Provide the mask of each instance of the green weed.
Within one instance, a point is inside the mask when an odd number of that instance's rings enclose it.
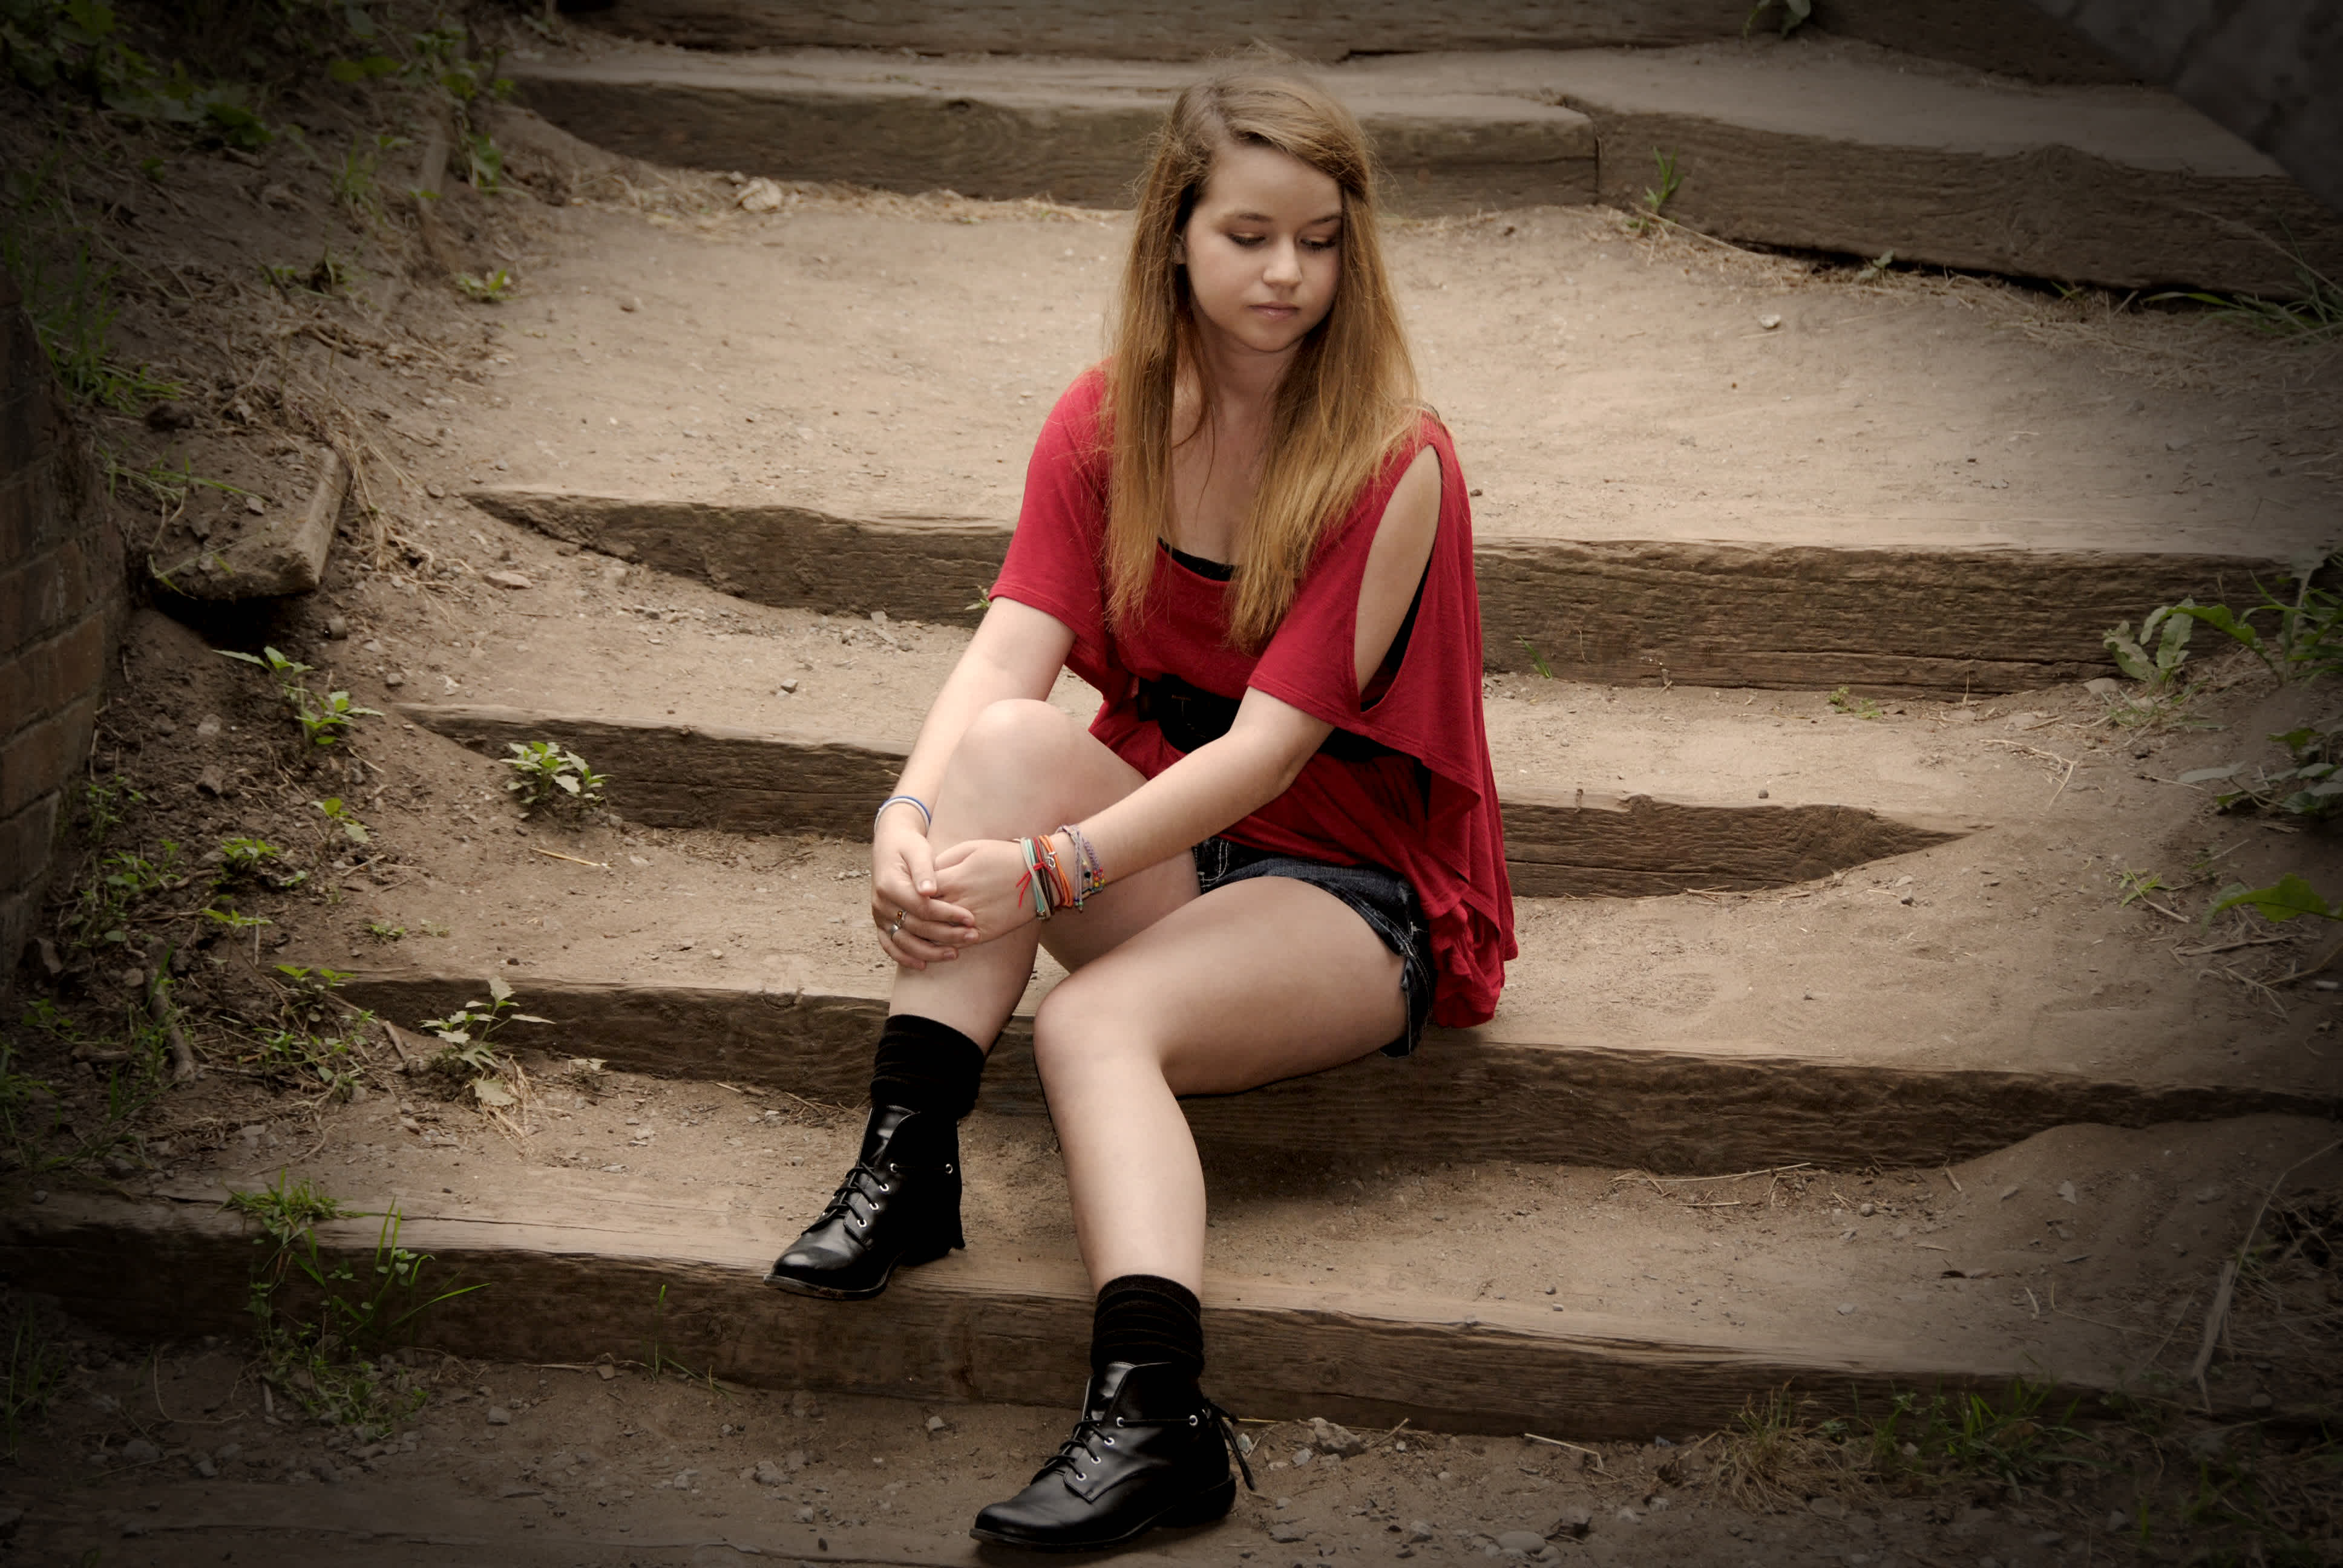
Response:
[[[299,678],[314,668],[283,655],[272,647],[265,647],[260,657],[232,649],[216,649],[220,655],[263,668],[277,680],[281,698],[292,710],[311,747],[329,748],[343,740],[357,718],[380,716],[380,711],[353,704],[347,690],[317,694]]]
[[[1528,657],[1533,668],[1541,678],[1550,680],[1554,678],[1554,673],[1536,648],[1525,635],[1516,638]]]
[[[345,293],[357,276],[355,268],[327,250],[321,253],[319,259],[309,266],[262,264],[261,270],[267,280],[281,292],[304,291],[326,297],[335,297]]]
[[[1786,37],[1810,19],[1813,0],[1758,0],[1745,20],[1744,37],[1747,37],[1764,14],[1778,4],[1782,12],[1780,35]]]
[[[2119,907],[2127,907],[2157,892],[2171,890],[2157,872],[2126,868],[2117,872]]]
[[[335,201],[353,216],[377,223],[383,218],[378,174],[383,156],[409,146],[405,138],[378,133],[370,137],[355,137],[338,166],[330,172],[330,186]]]
[[[278,964],[275,970],[286,980],[276,1024],[251,1031],[252,1050],[244,1057],[262,1072],[304,1088],[321,1089],[327,1100],[347,1100],[362,1077],[366,1063],[358,1046],[366,1026],[374,1021],[371,1012],[349,1008],[332,993],[351,976],[329,968]]]
[[[152,374],[146,367],[128,365],[115,357],[110,341],[118,315],[115,268],[94,260],[87,238],[76,240],[62,266],[54,265],[39,246],[31,243],[14,218],[0,228],[0,266],[17,281],[24,305],[51,367],[65,391],[77,402],[123,412],[135,412],[156,400],[180,395],[180,387]]]
[[[1719,1478],[1734,1502],[1756,1510],[1802,1507],[1808,1497],[1875,1484],[1911,1493],[1988,1480],[2016,1492],[2042,1485],[2067,1467],[2090,1464],[2093,1439],[2072,1424],[2079,1401],[2053,1412],[2050,1388],[2018,1379],[1997,1399],[1973,1392],[1952,1396],[1896,1392],[1882,1415],[1809,1421],[1785,1387],[1750,1401],[1723,1438]]]
[[[366,929],[368,934],[377,941],[387,943],[402,940],[407,934],[405,927],[382,921],[369,922]]]
[[[1828,694],[1827,703],[1835,711],[1865,720],[1874,720],[1883,717],[1883,710],[1875,700],[1852,695],[1850,688],[1844,685]]]
[[[2291,765],[2275,771],[2258,768],[2252,781],[2217,795],[2217,806],[2224,811],[2267,809],[2315,819],[2328,818],[2343,807],[2343,719],[2333,719],[2272,735],[2268,739],[2288,749]],[[2188,770],[2179,776],[2179,783],[2191,784],[2233,780],[2245,771],[2245,762]]]
[[[1866,259],[1858,270],[1856,279],[1858,283],[1874,282],[1886,276],[1894,266],[1896,260],[1896,252],[1890,248],[1875,257]]]
[[[328,821],[340,829],[344,836],[351,842],[364,844],[370,842],[370,830],[338,797],[329,797],[311,803]]]
[[[2310,264],[2297,246],[2288,245],[2287,253],[2293,263],[2299,292],[2293,299],[2269,299],[2249,294],[2227,294],[2194,290],[2168,291],[2148,297],[2149,303],[2180,299],[2207,307],[2214,314],[2267,334],[2309,343],[2343,337],[2343,286]]]
[[[131,808],[143,803],[145,798],[132,787],[128,779],[117,773],[103,779],[94,779],[84,785],[84,836],[92,848],[100,847],[125,820]]]
[[[528,743],[507,743],[513,756],[500,760],[515,776],[507,783],[508,791],[516,794],[526,814],[548,806],[572,805],[580,807],[600,802],[608,776],[594,772],[581,757],[549,740]]]
[[[320,1249],[315,1227],[325,1221],[359,1216],[310,1184],[283,1172],[266,1191],[232,1192],[224,1207],[260,1226],[263,1255],[253,1271],[246,1305],[257,1330],[266,1378],[308,1412],[372,1439],[386,1435],[428,1398],[386,1353],[405,1338],[417,1316],[433,1307],[481,1288],[476,1284],[430,1292],[422,1282],[431,1257],[400,1246],[401,1216],[396,1203],[386,1211],[371,1255],[361,1261],[332,1257]],[[316,1311],[314,1319],[299,1315],[301,1306]]]
[[[5,1383],[0,1383],[0,1456],[14,1461],[26,1425],[41,1417],[62,1390],[70,1366],[58,1337],[62,1324],[54,1310],[11,1293],[0,1306],[0,1337],[5,1340]]]
[[[107,851],[99,858],[94,877],[78,889],[65,924],[71,942],[82,950],[128,943],[134,910],[154,894],[184,887],[189,879],[177,868],[179,846],[166,839],[155,859],[129,850]]]
[[[445,1076],[467,1080],[476,1101],[486,1108],[514,1104],[516,1100],[505,1082],[512,1065],[497,1052],[495,1033],[509,1022],[550,1023],[549,1020],[517,1011],[510,985],[499,977],[489,978],[489,1000],[469,1001],[444,1018],[424,1020],[418,1027],[443,1041],[443,1050],[432,1065]]]
[[[455,279],[458,286],[468,297],[482,303],[498,303],[506,298],[514,286],[514,281],[507,269],[499,268],[484,276],[459,273]]]
[[[2331,905],[2299,874],[2288,872],[2273,886],[2252,890],[2240,883],[2221,889],[2207,916],[2207,920],[2235,908],[2250,908],[2272,922],[2281,922],[2299,917],[2310,917],[2343,922],[2343,901]]]
[[[2129,622],[2121,622],[2103,634],[2103,645],[2110,651],[2120,672],[2152,692],[2164,693],[2180,684],[2180,671],[2187,658],[2187,644],[2197,620],[2193,601],[2184,600],[2180,605],[2156,608],[2144,618],[2135,638]]]
[[[1656,226],[1672,221],[1665,216],[1664,209],[1683,184],[1676,155],[1672,152],[1664,153],[1655,146],[1652,150],[1659,182],[1657,187],[1647,187],[1629,220],[1630,230],[1639,235],[1647,233]]]

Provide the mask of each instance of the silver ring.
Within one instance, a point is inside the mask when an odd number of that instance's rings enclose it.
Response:
[[[896,920],[887,929],[887,934],[891,938],[898,936],[905,918],[905,911],[899,910]]]

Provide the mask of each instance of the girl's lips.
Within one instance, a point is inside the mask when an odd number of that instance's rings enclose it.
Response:
[[[1298,314],[1298,307],[1292,306],[1263,305],[1256,305],[1249,307],[1252,311],[1282,319]]]

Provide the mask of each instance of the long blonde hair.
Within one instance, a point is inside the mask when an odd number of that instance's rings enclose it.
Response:
[[[1342,192],[1338,277],[1329,314],[1302,341],[1276,390],[1262,476],[1236,543],[1230,638],[1239,648],[1261,647],[1292,604],[1298,584],[1322,537],[1396,445],[1415,429],[1420,406],[1415,376],[1380,248],[1373,158],[1365,134],[1347,109],[1318,85],[1288,72],[1241,67],[1223,71],[1182,91],[1156,137],[1141,196],[1106,375],[1100,433],[1112,440],[1105,567],[1110,619],[1118,623],[1137,614],[1171,532],[1172,426],[1180,366],[1194,367],[1202,400],[1197,430],[1205,429],[1213,411],[1192,297],[1173,253],[1221,148],[1245,144],[1273,147],[1331,176]]]

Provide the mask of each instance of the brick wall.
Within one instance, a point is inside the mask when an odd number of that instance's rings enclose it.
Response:
[[[86,459],[56,410],[51,373],[12,279],[0,273],[0,993],[10,986],[23,947],[33,932],[45,888],[58,816],[87,757],[109,650],[115,646],[127,604],[120,543],[88,475]]]

